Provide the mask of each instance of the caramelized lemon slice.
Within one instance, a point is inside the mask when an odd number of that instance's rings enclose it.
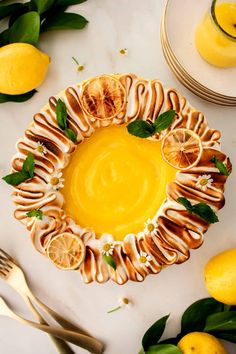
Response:
[[[73,269],[77,269],[81,265],[84,260],[85,256],[85,246],[81,239],[77,236],[70,233],[63,233],[51,239],[47,249],[47,253],[48,257],[58,268],[66,270]]]
[[[123,110],[126,103],[126,93],[125,89],[121,83],[116,78],[109,76],[100,76],[87,81],[84,85],[82,89],[82,93],[81,98],[82,106],[85,112],[89,115],[95,118],[100,119],[111,119],[119,114]]]
[[[201,141],[198,135],[191,130],[187,129],[175,129],[168,134],[163,140],[162,145],[162,154],[165,161],[175,168],[181,170],[186,170],[190,169],[198,163],[201,157],[202,151],[202,146]]]

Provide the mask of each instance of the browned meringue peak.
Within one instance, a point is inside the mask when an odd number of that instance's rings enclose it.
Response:
[[[200,246],[203,241],[203,233],[208,229],[209,225],[197,216],[189,214],[176,200],[180,195],[189,199],[193,203],[204,202],[208,204],[216,211],[224,205],[224,185],[227,178],[221,174],[210,160],[213,155],[226,164],[230,172],[231,168],[229,160],[220,150],[220,131],[209,128],[203,113],[196,111],[185,98],[181,96],[173,89],[165,89],[159,80],[145,80],[130,73],[116,76],[125,88],[127,96],[127,104],[122,112],[114,118],[106,120],[96,119],[86,114],[81,105],[81,94],[84,82],[71,86],[57,96],[51,97],[48,104],[36,116],[17,145],[17,153],[13,160],[12,165],[14,171],[19,171],[28,152],[32,152],[35,157],[36,166],[35,175],[32,179],[21,184],[13,190],[13,199],[16,205],[15,217],[25,224],[31,235],[32,241],[37,250],[44,254],[48,243],[51,238],[63,232],[70,232],[81,237],[86,246],[86,258],[80,270],[83,280],[87,283],[94,281],[102,283],[110,278],[119,284],[123,284],[129,280],[142,281],[149,274],[157,274],[164,266],[186,261],[189,257],[189,250]],[[123,242],[115,242],[114,255],[117,267],[116,272],[105,263],[99,248],[100,243],[93,231],[84,229],[74,223],[71,218],[67,217],[63,209],[63,198],[61,193],[50,189],[48,183],[51,175],[55,172],[59,172],[68,164],[70,155],[74,150],[76,145],[70,141],[58,127],[55,109],[58,97],[67,105],[69,127],[76,133],[78,143],[92,135],[95,129],[113,124],[122,124],[141,117],[154,122],[161,112],[174,108],[178,115],[167,131],[177,128],[186,128],[194,130],[200,137],[203,145],[204,153],[198,165],[190,170],[177,173],[176,180],[168,186],[166,199],[156,216],[158,227],[156,234],[152,237],[148,235],[127,235]],[[196,187],[197,177],[203,174],[210,174],[213,179],[213,183],[205,192]],[[43,221],[27,217],[26,213],[33,209],[41,209],[44,214]],[[152,259],[149,266],[141,266],[138,260],[141,251],[145,252],[150,255]],[[43,157],[35,151],[38,141],[45,146],[47,152]],[[156,139],[162,139],[166,131],[158,135]]]

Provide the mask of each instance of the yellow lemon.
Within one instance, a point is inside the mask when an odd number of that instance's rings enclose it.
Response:
[[[48,68],[50,60],[49,56],[39,50],[33,46],[29,44],[23,43],[13,43],[0,48],[0,93],[8,94],[13,95],[22,94],[32,90],[36,88],[44,81]]]
[[[184,354],[227,354],[227,352],[222,345],[218,339],[217,339],[213,336],[209,334],[200,332],[193,332],[186,335],[182,338],[178,344],[178,346],[183,353]]]
[[[231,305],[236,305],[236,249],[232,249],[223,252],[217,255],[210,260],[205,267],[204,273],[206,286],[209,294],[217,300],[226,304]]]

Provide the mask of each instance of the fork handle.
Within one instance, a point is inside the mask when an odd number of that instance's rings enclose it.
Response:
[[[49,334],[49,336],[57,350],[58,353],[61,354],[75,354],[75,353],[65,341],[59,338]],[[40,324],[47,325],[49,325],[48,324],[32,303],[29,297],[22,294],[21,294],[23,299],[34,314],[37,319],[39,320]]]
[[[30,326],[42,331],[50,334],[64,340],[72,343],[76,345],[89,351],[90,353],[95,354],[102,354],[103,352],[103,345],[101,342],[94,338],[92,338],[82,334],[76,333],[75,332],[63,329],[40,324],[37,323],[29,320],[27,320],[15,314],[11,316],[11,317],[17,320],[22,323]]]
[[[66,329],[77,332],[84,335],[94,338],[94,337],[89,334],[88,332],[78,325],[76,325],[62,317],[62,316],[53,310],[45,304],[34,295],[30,289],[29,288],[29,292],[27,294],[28,297],[31,301],[32,302],[36,303],[42,309],[47,313],[59,324],[65,329]]]

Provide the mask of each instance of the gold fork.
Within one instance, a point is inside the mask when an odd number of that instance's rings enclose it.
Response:
[[[33,304],[34,303],[40,307],[64,328],[68,330],[74,331],[81,334],[91,337],[87,331],[76,325],[68,321],[61,316],[42,302],[33,294],[28,285],[25,275],[23,271],[20,267],[17,261],[4,251],[5,250],[0,249],[0,277],[4,280],[16,291],[17,291],[30,308],[40,323],[47,324],[47,323],[36,309]],[[51,337],[58,350],[62,354],[71,354],[75,352],[69,347],[66,343],[59,339]]]
[[[27,320],[13,312],[11,308],[7,305],[3,298],[0,295],[0,315],[7,316],[24,324],[45,332],[57,337],[72,343],[87,350],[93,354],[103,354],[103,347],[102,343],[95,339],[78,333],[60,328],[57,328],[33,322],[34,321]]]

